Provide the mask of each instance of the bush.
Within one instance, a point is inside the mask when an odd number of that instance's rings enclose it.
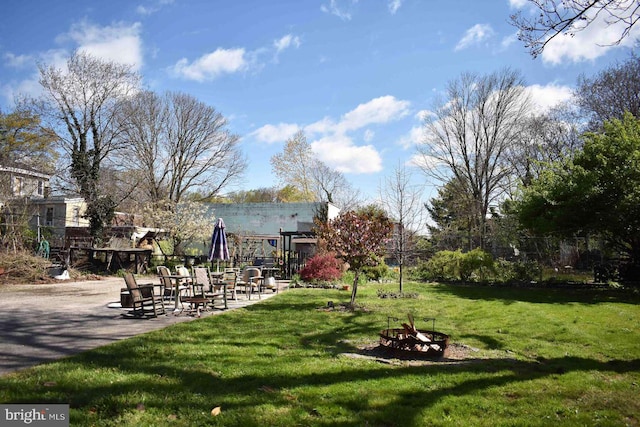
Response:
[[[500,260],[495,263],[495,281],[501,283],[510,283],[514,282],[519,283],[526,283],[540,280],[542,273],[542,267],[535,261],[521,261],[511,262],[504,260]]]
[[[460,276],[460,261],[462,257],[462,252],[459,250],[455,251],[440,251],[436,253],[427,261],[423,267],[423,270],[427,277],[427,279],[434,280],[458,280]]]
[[[368,280],[373,281],[379,281],[385,277],[389,274],[389,268],[386,264],[383,259],[379,259],[378,265],[374,266],[368,266],[363,268],[363,272]]]
[[[464,281],[468,281],[472,279],[478,279],[483,282],[487,278],[487,273],[494,273],[494,260],[491,254],[480,249],[477,248],[469,252],[462,254],[458,263],[459,272],[460,278]]]
[[[300,276],[303,280],[311,283],[326,282],[334,282],[342,276],[341,267],[341,262],[331,253],[326,253],[324,254],[318,254],[307,260],[305,267],[300,272]]]
[[[447,281],[458,280],[479,280],[484,281],[489,273],[493,274],[495,271],[493,258],[490,254],[479,249],[464,253],[460,250],[452,251],[439,251],[425,263],[422,263],[418,268],[416,274],[420,277],[427,280],[443,280]]]

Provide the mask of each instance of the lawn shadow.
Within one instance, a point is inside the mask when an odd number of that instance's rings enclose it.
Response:
[[[621,289],[609,289],[582,287],[578,285],[557,287],[549,286],[493,286],[481,284],[420,284],[419,288],[423,289],[428,286],[429,291],[436,294],[440,293],[453,295],[460,298],[475,300],[493,300],[502,301],[506,304],[517,302],[523,302],[547,304],[566,304],[573,303],[588,304],[611,303],[621,303],[636,304],[640,303],[640,295],[629,290]]]
[[[115,345],[67,361],[73,365],[113,370],[126,378],[115,382],[85,382],[80,394],[75,384],[63,383],[48,386],[48,396],[65,396],[72,407],[83,412],[98,411],[101,418],[120,416],[123,412],[135,411],[140,402],[133,400],[117,407],[111,400],[120,395],[145,396],[145,410],[168,410],[180,417],[204,412],[203,401],[220,406],[225,411],[236,410],[242,420],[250,423],[252,415],[263,406],[307,412],[317,418],[317,425],[335,425],[330,418],[324,418],[322,406],[314,407],[318,403],[303,392],[313,387],[317,390],[342,384],[331,397],[331,405],[337,405],[352,414],[349,418],[387,425],[417,425],[421,411],[427,411],[446,398],[470,395],[492,388],[575,372],[599,371],[620,374],[640,371],[640,359],[603,362],[579,357],[564,357],[523,361],[509,358],[487,359],[471,359],[465,363],[432,363],[420,365],[390,365],[353,362],[350,368],[328,369],[300,374],[298,369],[283,369],[276,375],[242,374],[242,367],[233,375],[216,373],[202,363],[172,364],[160,356],[156,362],[143,364],[135,363],[138,356],[135,351],[122,355],[123,346]],[[407,381],[399,390],[393,389],[394,397],[389,404],[371,406],[367,396],[353,391],[348,385],[359,383],[384,382],[391,378],[395,381]],[[40,385],[30,392],[25,390],[23,385],[13,383],[8,386],[10,395],[18,396],[21,402],[36,398]],[[438,378],[433,387],[415,386],[430,378]],[[142,374],[149,380],[138,381]],[[177,397],[168,402],[166,396]]]

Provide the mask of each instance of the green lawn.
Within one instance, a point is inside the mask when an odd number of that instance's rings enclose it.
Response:
[[[395,285],[361,285],[356,312],[326,309],[328,301],[348,302],[349,292],[320,289],[292,289],[258,305],[173,326],[60,361],[0,378],[0,403],[50,402],[71,404],[71,425],[120,426],[300,426],[352,426],[503,425],[514,426],[559,425],[640,425],[640,298],[619,292],[433,285],[408,283],[404,292],[418,292],[418,298],[378,299],[377,289],[394,290]],[[415,363],[393,360],[383,363],[372,358],[356,358],[348,356],[376,343],[379,331],[386,328],[388,315],[400,318],[392,327],[406,320],[408,312],[414,314],[419,329],[431,326],[421,318],[436,317],[436,329],[449,334],[466,359],[456,362]],[[220,406],[220,414],[212,417],[211,410]]]

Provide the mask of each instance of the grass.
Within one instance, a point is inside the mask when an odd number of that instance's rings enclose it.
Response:
[[[257,305],[177,325],[0,378],[0,403],[36,402],[70,403],[72,425],[119,426],[295,426],[394,426],[457,425],[489,426],[586,425],[640,425],[640,300],[638,296],[602,290],[536,289],[436,285],[407,283],[404,291],[418,293],[418,298],[379,299],[376,294],[379,289],[394,289],[395,285],[367,285],[359,287],[357,311],[327,310],[327,301],[348,302],[350,293],[331,289],[293,289]],[[455,346],[467,350],[467,358],[457,363],[413,363],[395,360],[385,364],[370,358],[347,357],[377,342],[377,332],[386,328],[389,315],[404,321],[408,312],[414,313],[419,329],[431,326],[422,317],[436,317],[436,329],[449,334]],[[210,414],[214,407],[222,408],[218,417]]]

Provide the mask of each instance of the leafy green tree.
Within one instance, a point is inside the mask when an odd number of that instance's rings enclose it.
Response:
[[[23,108],[18,108],[7,114],[0,112],[0,165],[9,165],[20,164],[44,172],[52,172],[56,155],[53,145],[56,140],[56,135],[52,130],[42,126],[40,117],[30,110]]]
[[[355,303],[359,276],[365,266],[375,266],[377,262],[377,257],[381,257],[385,254],[387,241],[390,237],[392,232],[392,223],[382,211],[373,208],[363,210],[342,212],[339,216],[328,222],[317,222],[317,234],[326,244],[328,250],[336,253],[337,257],[349,264],[349,269],[355,272],[350,303],[352,307]]]
[[[472,244],[472,232],[473,228],[471,215],[472,209],[472,202],[470,197],[460,182],[454,178],[439,188],[437,196],[431,199],[426,208],[432,222],[428,227],[432,238],[432,242],[436,249],[441,250],[454,250],[460,248],[469,248]]]
[[[583,150],[575,155],[573,159],[555,163],[526,189],[518,204],[518,217],[523,226],[540,234],[549,233],[569,237],[581,234],[594,234],[603,236],[614,248],[628,256],[634,265],[640,264],[640,120],[627,113],[622,120],[614,119],[605,123],[602,133],[585,133]]]

